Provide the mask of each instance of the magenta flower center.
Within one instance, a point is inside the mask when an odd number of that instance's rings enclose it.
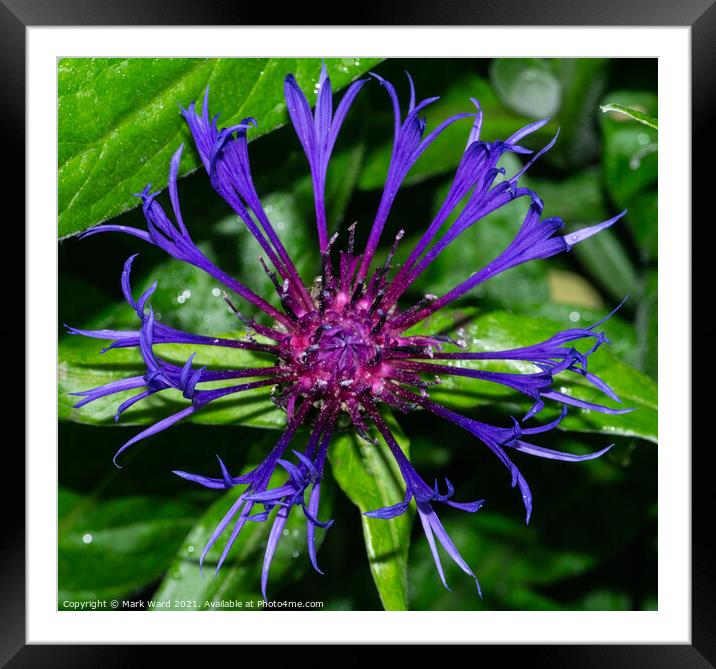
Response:
[[[371,357],[375,347],[371,344],[370,333],[366,332],[361,323],[349,317],[338,317],[328,320],[322,327],[323,331],[319,339],[318,363],[323,369],[327,369],[332,376],[338,380],[354,379],[363,369]]]
[[[316,398],[329,398],[351,404],[360,393],[382,391],[385,376],[390,373],[390,367],[383,358],[388,338],[384,330],[386,319],[385,313],[377,308],[372,309],[365,296],[355,301],[347,291],[338,291],[332,295],[324,291],[315,310],[301,316],[282,350],[282,356],[292,382],[297,383],[303,396]]]

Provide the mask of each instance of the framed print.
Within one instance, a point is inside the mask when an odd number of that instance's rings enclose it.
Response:
[[[26,541],[12,540],[5,572],[16,592],[4,600],[9,666],[44,662],[106,664],[127,656],[100,644],[473,643],[567,667],[583,663],[706,666],[714,659],[709,549],[700,527],[708,523],[707,465],[691,437],[691,203],[709,190],[692,188],[708,171],[689,169],[708,120],[714,8],[611,7],[597,18],[568,7],[555,20],[526,4],[518,25],[506,10],[413,18],[415,25],[400,25],[388,12],[364,26],[268,26],[258,14],[216,16],[211,3],[200,19],[191,6],[176,5],[169,26],[164,3],[145,3],[141,25],[128,7],[100,17],[65,2],[52,9],[6,2],[9,147],[26,136],[27,337]],[[22,346],[11,329],[7,350]]]

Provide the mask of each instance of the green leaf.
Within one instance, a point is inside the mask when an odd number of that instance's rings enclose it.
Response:
[[[62,602],[89,602],[123,597],[136,591],[161,575],[197,515],[196,506],[180,498],[135,496],[105,499],[93,494],[83,494],[59,488],[58,607],[66,608]]]
[[[407,610],[407,560],[412,522],[412,514],[410,509],[400,516],[387,520],[366,517],[363,513],[400,502],[405,496],[405,487],[396,463],[383,439],[379,439],[379,445],[375,446],[360,438],[352,432],[338,434],[331,446],[329,457],[334,477],[343,491],[360,510],[364,537],[370,567],[382,604],[386,610]],[[404,452],[408,455],[409,441],[392,419],[388,421],[392,432]]]
[[[641,368],[653,377],[657,378],[658,368],[658,273],[654,270],[650,270],[645,277],[643,290],[636,316],[638,339],[637,352]]]
[[[600,109],[604,113],[612,112],[624,114],[637,121],[642,124],[646,125],[651,128],[658,130],[658,120],[636,109],[633,109],[617,103],[608,103],[604,105],[600,105]]]
[[[618,207],[629,207],[631,199],[637,194],[656,186],[658,163],[657,157],[658,141],[657,131],[648,127],[631,123],[622,115],[605,114],[601,118],[604,140],[604,166],[605,180],[608,192]],[[637,107],[647,113],[655,113],[657,108],[657,99],[654,94],[636,91],[617,91],[609,94],[608,99],[633,107]]]
[[[229,524],[222,536],[211,549],[204,560],[203,576],[199,568],[199,558],[212,533],[243,490],[243,486],[237,486],[224,493],[197,521],[179,548],[166,576],[152,599],[152,607],[158,610],[171,609],[221,609],[222,602],[233,601],[252,602],[251,609],[256,610],[259,602],[263,600],[260,589],[260,577],[266,543],[274,515],[264,522],[247,522],[239,535],[220,570],[215,573],[215,568],[229,538],[234,523]],[[279,592],[281,587],[300,577],[310,566],[306,540],[306,521],[299,507],[290,513],[283,535],[278,544],[271,566],[268,585],[268,595]],[[332,505],[331,485],[323,485],[321,492],[320,518],[330,518]],[[275,487],[285,483],[286,475],[281,469],[272,478],[269,487]],[[316,534],[317,550],[323,541],[325,531],[317,527]]]
[[[58,67],[58,179],[59,237],[74,234],[137,205],[138,199],[132,195],[150,182],[158,190],[166,185],[170,158],[181,142],[186,144],[181,174],[186,174],[198,167],[198,159],[178,107],[200,99],[206,86],[210,86],[210,101],[213,112],[221,114],[221,123],[228,126],[247,116],[255,117],[260,125],[251,134],[252,140],[286,123],[287,115],[283,98],[283,77],[293,71],[299,83],[309,91],[309,98],[316,94],[310,90],[320,71],[320,59],[245,59],[227,58],[195,59],[69,59],[61,60]],[[342,58],[325,60],[334,87],[337,91],[381,60]]]
[[[657,388],[655,382],[611,354],[606,345],[589,358],[589,371],[603,379],[622,400],[622,406],[618,406],[595,388],[581,375],[564,373],[556,377],[556,386],[560,391],[577,398],[615,408],[630,407],[636,411],[622,415],[606,415],[591,410],[573,409],[560,424],[558,429],[581,432],[600,432],[614,435],[639,437],[653,442],[657,442]],[[456,333],[468,343],[470,350],[505,350],[537,343],[570,326],[540,318],[531,318],[503,312],[494,312],[475,317],[475,310],[466,309],[438,314],[412,329],[410,333]],[[461,410],[492,405],[510,412],[526,411],[532,404],[508,389],[493,383],[466,378],[442,375],[443,384],[431,389],[431,397],[437,401]],[[464,364],[475,368],[522,373],[538,371],[531,364],[523,361],[473,361]],[[557,416],[557,410],[550,407],[540,414],[545,420]],[[608,322],[603,329],[608,332]]]
[[[562,91],[560,83],[548,61],[536,58],[498,58],[492,61],[490,68],[490,79],[495,91],[506,106],[519,114],[533,118],[541,118],[555,115],[560,108]]]
[[[625,115],[608,113],[601,117],[604,140],[604,175],[607,191],[617,207],[628,209],[625,220],[639,248],[639,259],[644,262],[655,260],[658,254],[658,223],[657,163],[658,138],[656,129],[631,123]],[[617,91],[608,95],[609,100],[649,114],[657,114],[657,95],[640,91]],[[604,266],[606,281],[614,268],[609,269],[608,264],[597,261]],[[626,275],[616,270],[614,274],[618,281]],[[608,237],[601,245],[611,243]]]

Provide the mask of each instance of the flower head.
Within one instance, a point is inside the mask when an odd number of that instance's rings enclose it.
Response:
[[[219,128],[216,117],[210,117],[208,88],[199,113],[194,103],[182,111],[212,186],[228,203],[262,248],[261,266],[272,281],[280,306],[275,305],[217,267],[194,243],[181,214],[177,182],[182,146],[171,159],[168,188],[173,218],[168,215],[148,185],[140,194],[147,230],[106,223],[89,230],[83,236],[113,231],[132,235],[205,272],[225,286],[227,305],[255,336],[239,338],[212,338],[178,330],[156,321],[150,302],[157,283],[135,300],[129,279],[135,255],[126,260],[121,289],[140,322],[136,331],[69,329],[73,333],[112,341],[107,348],[138,347],[147,372],[80,393],[77,408],[104,396],[135,389],[138,393],[119,405],[115,416],[149,396],[170,389],[181,391],[187,406],[138,433],[120,448],[115,459],[132,445],[167,428],[219,398],[269,386],[275,403],[286,411],[286,428],[262,463],[248,473],[233,477],[220,459],[220,478],[176,471],[180,477],[211,489],[244,488],[206,544],[200,562],[224,532],[230,534],[216,568],[220,569],[246,522],[265,522],[276,508],[264,560],[261,585],[265,597],[271,560],[290,513],[299,506],[306,518],[309,555],[316,571],[315,527],[328,528],[332,521],[319,521],[320,490],[325,461],[341,415],[347,415],[358,435],[374,443],[379,435],[393,454],[405,483],[405,499],[366,515],[386,519],[402,514],[414,500],[442,582],[446,585],[437,542],[468,576],[475,576],[447,534],[434,509],[438,502],[474,514],[484,502],[453,502],[453,484],[429,486],[414,468],[398,445],[380,409],[385,406],[403,413],[419,407],[463,429],[484,443],[508,469],[513,486],[519,489],[529,521],[533,501],[529,486],[507,453],[514,450],[545,458],[572,461],[594,459],[608,449],[580,457],[531,444],[532,437],[556,427],[570,405],[608,413],[625,412],[578,400],[555,389],[554,378],[560,374],[579,374],[614,401],[619,399],[611,389],[588,369],[588,358],[607,340],[596,327],[568,329],[524,348],[490,352],[452,351],[451,341],[441,334],[410,334],[410,329],[488,279],[520,264],[562,253],[616,222],[622,215],[564,236],[560,218],[542,218],[542,202],[536,193],[518,184],[520,177],[557,139],[532,156],[518,173],[502,179],[498,162],[505,153],[532,154],[518,142],[548,121],[529,124],[504,141],[485,142],[479,138],[484,116],[476,100],[474,109],[447,119],[429,132],[420,114],[436,97],[417,102],[412,80],[407,111],[404,115],[394,86],[380,77],[372,75],[388,94],[394,115],[393,149],[383,192],[364,248],[356,249],[355,226],[349,227],[341,249],[328,233],[325,198],[326,174],[337,136],[356,96],[369,80],[354,81],[334,109],[330,78],[323,66],[314,110],[292,75],[285,78],[285,95],[290,118],[306,156],[313,182],[321,276],[312,285],[306,285],[264,210],[252,179],[247,138],[256,121],[250,117],[229,128]],[[376,253],[396,195],[413,164],[447,127],[463,118],[471,121],[466,148],[440,209],[397,272],[391,264],[404,232],[398,232],[383,262],[376,262]],[[442,296],[428,294],[410,304],[407,291],[442,251],[482,218],[518,198],[526,198],[529,207],[515,238],[499,256]],[[525,416],[505,426],[489,425],[446,408],[429,397],[436,377],[456,375],[500,384],[526,396],[533,405]],[[265,355],[268,365],[227,371],[193,367],[194,353],[179,367],[159,357],[153,345],[168,343],[247,349]],[[482,360],[527,361],[534,367],[529,373],[484,371],[463,363]],[[561,416],[549,423],[537,426],[524,425],[548,404],[561,406]],[[262,324],[241,314],[242,305],[250,304],[268,317]],[[579,340],[592,340],[591,349],[582,354],[572,344]],[[270,489],[272,474],[285,470],[285,482]],[[306,444],[295,444],[301,426],[310,428]]]

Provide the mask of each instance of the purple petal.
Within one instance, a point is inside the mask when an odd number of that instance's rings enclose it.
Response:
[[[474,98],[470,98],[471,102],[475,105],[477,112],[475,121],[468,137],[466,148],[470,146],[471,144],[479,141],[483,118],[483,113],[479,101]]]
[[[603,230],[609,227],[622,218],[627,213],[626,209],[614,217],[599,224],[587,227],[573,233],[563,236],[568,249]]]
[[[610,445],[598,451],[583,455],[576,455],[550,449],[533,445],[523,441],[517,441],[506,445],[521,452],[548,459],[558,460],[568,462],[578,462],[591,460],[599,457],[608,451],[614,444]]]
[[[305,465],[312,477],[318,477],[318,472],[311,459],[299,451],[293,450],[293,452],[300,461]]]
[[[137,237],[151,244],[154,243],[151,236],[148,232],[128,226],[113,224],[102,224],[89,229],[80,234],[78,238],[83,239],[99,233],[110,232],[120,232]]]
[[[170,172],[168,182],[168,188],[173,211],[179,227],[183,234],[188,234],[181,215],[177,186],[178,173],[184,144],[181,144],[173,156],[170,165]]]
[[[313,146],[315,131],[313,120],[309,104],[302,90],[298,85],[294,76],[290,74],[286,76],[284,84],[284,91],[287,108],[289,115],[297,135],[307,154],[313,155]]]
[[[145,386],[146,384],[143,376],[136,376],[108,383],[90,390],[73,392],[69,395],[82,396],[88,396],[74,405],[76,409],[101,397]]]
[[[132,445],[155,434],[164,430],[195,412],[194,406],[190,406],[168,417],[163,419],[142,431],[128,441],[118,450],[113,458],[113,461],[117,467],[120,467],[117,462],[117,458]]]
[[[218,561],[215,571],[218,574],[228,555],[235,541],[248,519],[256,520],[249,515],[254,505],[248,500],[236,521],[235,525]]]
[[[559,133],[559,128],[551,141],[546,145],[529,160],[514,176],[510,178],[510,182],[516,182],[538,159],[552,148],[558,139]]]
[[[315,538],[316,523],[307,522],[306,530],[307,532],[307,544],[309,556],[312,566],[320,574],[324,574],[319,567],[317,561]],[[318,513],[320,498],[320,481],[313,486],[309,500],[309,512],[312,517],[316,518]]]
[[[433,533],[432,525],[430,521],[430,514],[435,514],[429,504],[418,506],[418,513],[437,570],[441,581],[444,587],[449,591],[451,591],[446,581],[442,565],[435,541]],[[424,507],[430,510],[425,512]]]
[[[552,117],[549,117],[544,119],[533,122],[525,126],[509,137],[505,142],[507,144],[515,144],[528,135],[533,133],[548,124]]]
[[[471,502],[463,502],[465,503],[450,501],[452,500],[444,500],[444,503],[450,506],[469,513],[474,513],[481,509],[486,500],[482,499]]]
[[[361,79],[352,83],[343,95],[340,102],[337,107],[331,125],[329,136],[326,145],[326,151],[329,155],[334,147],[338,134],[348,112],[360,90],[367,83],[368,79]]]
[[[236,513],[245,502],[245,497],[242,493],[232,505],[215,529],[206,544],[199,559],[200,572],[203,568],[203,563],[207,555],[219,537],[223,532]]]
[[[261,583],[261,589],[264,600],[268,601],[267,594],[267,585],[269,572],[272,560],[277,546],[287,521],[290,509],[285,507],[280,507],[272,527],[267,544],[262,568]]]
[[[434,559],[444,586],[449,590],[444,575],[432,534],[434,532],[440,543],[454,562],[468,575],[474,578],[480,597],[482,597],[481,589],[477,578],[462,557],[447,533],[444,528],[437,515],[429,504],[420,504],[418,507],[420,517],[427,536]]]
[[[635,410],[634,408],[617,409],[613,409],[597,404],[578,399],[557,391],[550,391],[542,394],[542,397],[554,400],[561,403],[570,405],[585,409],[592,410],[601,413],[611,415],[620,415],[629,413]]]
[[[399,503],[372,511],[364,512],[364,515],[368,517],[380,519],[390,519],[402,515],[408,507],[408,502],[403,501]]]
[[[182,478],[199,484],[205,487],[213,489],[226,489],[226,482],[222,479],[207,477],[178,470],[173,470],[172,473]]]
[[[121,403],[117,408],[114,418],[115,422],[118,422],[121,414],[129,408],[136,403],[157,392],[156,390],[146,390],[136,395]]]

